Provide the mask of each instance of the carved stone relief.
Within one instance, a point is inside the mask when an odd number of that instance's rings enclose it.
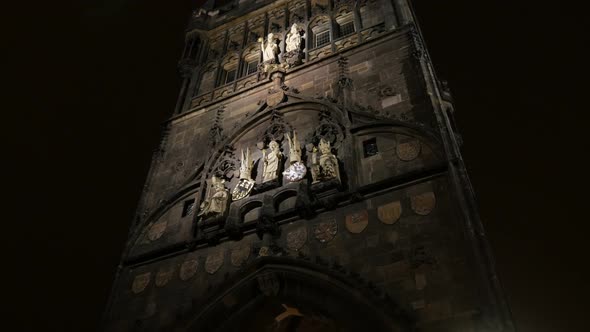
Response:
[[[162,269],[157,272],[155,280],[155,283],[157,287],[162,287],[166,285],[171,279],[174,273],[174,268],[170,268],[166,269]]]
[[[138,294],[144,291],[149,283],[150,281],[151,276],[151,272],[147,272],[147,273],[140,274],[136,276],[135,277],[132,284],[132,291],[134,294]]]
[[[411,141],[402,143],[398,143],[396,149],[396,153],[399,159],[403,161],[411,161],[417,158],[421,151],[421,145],[420,141],[416,140]]]
[[[198,266],[198,260],[196,259],[192,259],[184,262],[181,265],[179,273],[179,276],[181,280],[185,281],[193,277],[195,274],[197,270]]]
[[[159,239],[164,233],[166,229],[167,225],[167,221],[165,220],[153,224],[150,228],[148,232],[148,239],[151,241],[155,241]]]
[[[245,154],[242,149],[241,153],[240,180],[234,189],[232,193],[232,200],[236,201],[247,197],[254,186],[255,182],[251,177],[252,170],[254,162],[251,158],[249,147],[247,147]]]
[[[364,231],[368,225],[368,214],[367,210],[363,210],[354,213],[348,214],[346,217],[345,225],[348,231],[354,234],[360,233]]]
[[[211,180],[212,185],[210,189],[209,188],[208,198],[204,200],[201,204],[200,209],[198,216],[205,218],[216,215],[223,215],[227,208],[229,197],[228,191],[225,187],[225,180],[214,175]]]
[[[218,250],[209,254],[206,259],[205,266],[206,273],[213,274],[218,271],[221,266],[223,265],[224,259],[224,255],[225,253],[223,249],[218,249]]]
[[[326,243],[330,241],[334,238],[337,233],[338,227],[334,218],[329,220],[323,221],[313,225],[313,229],[314,235],[317,240],[322,243]]]
[[[411,196],[411,207],[414,212],[419,215],[423,215],[424,216],[430,214],[435,207],[436,203],[436,198],[434,192],[427,192],[422,194]]]
[[[340,174],[338,160],[336,156],[332,153],[330,142],[322,138],[318,146],[321,153],[320,157],[317,156],[317,148],[312,148],[311,169],[313,183],[335,179],[340,181]]]
[[[265,150],[262,150],[263,160],[264,165],[263,170],[263,182],[271,181],[277,179],[279,173],[279,167],[281,163],[283,156],[279,148],[279,144],[274,140],[269,143],[269,151]]]
[[[287,242],[287,247],[292,250],[300,250],[306,242],[307,240],[307,230],[305,227],[301,227],[297,229],[288,233],[286,238]]]
[[[379,220],[383,223],[389,225],[393,224],[398,221],[401,215],[402,211],[401,201],[395,201],[393,202],[379,206],[377,211]]]
[[[250,245],[245,245],[239,248],[233,249],[231,252],[230,258],[232,266],[238,267],[242,266],[248,259],[250,255],[251,249]]]

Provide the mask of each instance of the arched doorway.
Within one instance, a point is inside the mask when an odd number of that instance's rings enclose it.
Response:
[[[218,291],[200,306],[201,310],[190,322],[186,322],[186,331],[209,331],[230,332],[234,331],[253,332],[323,332],[384,331],[395,332],[410,331],[409,319],[393,302],[378,296],[362,281],[343,272],[300,259],[269,257],[264,257],[251,264],[220,287]]]

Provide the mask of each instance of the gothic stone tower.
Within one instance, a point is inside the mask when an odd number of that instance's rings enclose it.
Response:
[[[179,65],[183,83],[174,115],[165,123],[161,144],[156,151],[105,314],[104,331],[420,331],[486,332],[513,331],[510,315],[500,289],[453,128],[453,105],[449,93],[435,76],[408,0],[236,0],[208,2],[194,13],[186,33],[186,46]]]

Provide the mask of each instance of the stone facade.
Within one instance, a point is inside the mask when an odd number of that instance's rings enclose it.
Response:
[[[360,331],[513,331],[512,322],[498,283],[451,122],[454,108],[449,94],[436,79],[407,0],[239,1],[208,2],[194,13],[186,35],[187,44],[179,67],[184,80],[174,116],[164,124],[161,144],[156,150],[105,316],[105,331]],[[289,135],[296,131],[301,150],[302,180],[290,182],[281,172],[291,169]],[[277,44],[277,59],[263,62],[260,40]],[[301,48],[285,52],[286,35],[300,29]],[[269,160],[277,166],[277,179],[262,181]],[[253,162],[249,176],[239,174],[243,159]],[[338,175],[315,178],[315,174],[331,167]],[[268,159],[274,141],[282,158]],[[232,200],[238,189],[244,198]]]

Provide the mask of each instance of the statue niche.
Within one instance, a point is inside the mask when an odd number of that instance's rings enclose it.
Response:
[[[323,138],[321,138],[318,146],[321,153],[318,161],[317,153],[318,149],[314,146],[312,150],[312,156],[311,169],[313,184],[326,181],[335,180],[339,183],[341,182],[339,169],[338,158],[331,152],[331,143]]]
[[[200,211],[197,216],[202,220],[212,218],[216,218],[224,215],[227,210],[229,201],[229,193],[225,186],[225,180],[216,176],[212,176],[211,181],[212,185],[208,192],[208,198],[203,201],[200,206]]]

